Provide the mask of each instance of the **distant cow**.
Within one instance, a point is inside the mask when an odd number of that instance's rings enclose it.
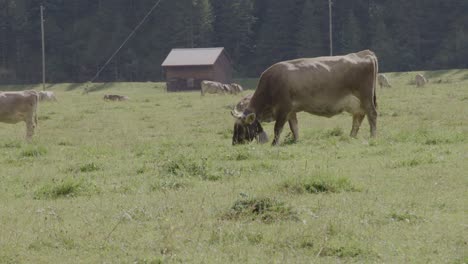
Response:
[[[124,101],[129,100],[129,97],[120,95],[110,94],[105,94],[103,98],[103,99],[107,101],[107,100],[114,101]]]
[[[222,83],[220,83],[218,82],[205,80],[201,82],[201,94],[203,97],[206,93],[215,94],[222,94],[226,93],[226,91]]]
[[[428,82],[426,78],[421,74],[417,74],[415,77],[416,86],[419,87],[423,86]]]
[[[39,98],[38,93],[35,91],[30,90],[31,91],[5,92],[0,92],[0,122],[8,123],[13,124],[23,121],[26,123],[26,139],[30,140],[34,133],[34,130],[37,125],[37,106]]]
[[[228,84],[222,84],[222,88],[224,93],[231,94],[233,93],[233,88]]]
[[[389,88],[393,87],[389,84],[389,82],[387,78],[384,74],[378,74],[377,81],[378,79],[378,83],[380,87],[380,88],[387,87],[385,88]]]
[[[279,139],[284,125],[288,120],[295,142],[298,138],[298,124],[296,113],[303,111],[320,116],[331,117],[345,111],[351,113],[353,117],[353,123],[350,135],[355,138],[363,119],[367,115],[370,126],[371,137],[376,137],[377,110],[376,96],[375,92],[378,64],[375,54],[370,49],[358,52],[340,56],[309,58],[304,58],[276,63],[262,73],[257,88],[245,110],[240,112],[233,109],[232,114],[236,119],[232,141],[232,145],[246,143],[256,138],[261,143],[265,142],[262,138],[264,132],[260,122],[270,122],[275,120],[273,145],[279,144]]]
[[[243,89],[241,85],[235,83],[231,83],[230,85],[231,89],[231,93],[236,94],[237,94],[243,91]]]
[[[55,92],[49,91],[39,91],[38,93],[39,97],[39,101],[57,101],[56,97],[54,93]]]

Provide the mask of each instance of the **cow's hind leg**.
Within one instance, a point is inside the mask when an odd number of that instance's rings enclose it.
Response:
[[[369,102],[365,107],[365,109],[368,120],[370,127],[370,136],[373,137],[371,138],[376,137],[377,129],[377,111],[375,106],[373,103]]]
[[[293,134],[294,140],[294,142],[297,142],[298,138],[299,140],[298,127],[298,122],[297,118],[296,113],[292,113],[290,116],[288,121],[289,125],[290,128]]]
[[[365,115],[364,113],[355,113],[357,114],[353,114],[353,119],[352,128],[350,134],[351,137],[356,138],[358,132]]]

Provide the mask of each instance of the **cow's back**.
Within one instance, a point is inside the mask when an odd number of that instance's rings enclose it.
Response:
[[[201,94],[203,95],[206,93],[222,93],[226,92],[223,90],[223,84],[220,84],[222,83],[211,81],[205,80],[201,82]]]
[[[295,112],[305,111],[313,114],[330,117],[342,111],[356,112],[361,110],[361,102],[371,100],[376,106],[375,93],[375,87],[377,71],[377,59],[372,51],[364,51],[343,56],[305,58],[281,62],[273,65],[262,73],[257,89],[248,108],[260,114],[260,119],[272,119],[281,108],[291,108]]]

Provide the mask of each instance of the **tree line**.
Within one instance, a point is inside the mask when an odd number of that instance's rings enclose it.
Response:
[[[172,48],[225,47],[231,59],[237,77],[256,77],[268,66],[279,61],[301,57],[329,56],[329,27],[328,0],[162,0],[153,13],[104,70],[100,74],[97,81],[160,81],[163,77],[160,65]],[[157,0],[85,0],[75,1],[53,0],[0,0],[0,83],[37,83],[41,81],[41,51],[40,4],[44,4],[47,82],[82,82],[90,80],[153,6]],[[334,54],[343,54],[364,49],[374,49],[379,59],[380,71],[401,71],[458,68],[468,68],[468,0],[352,0],[333,0],[333,32]]]

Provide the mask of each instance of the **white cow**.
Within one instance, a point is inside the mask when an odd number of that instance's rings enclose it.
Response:
[[[428,82],[426,78],[421,74],[417,74],[415,77],[416,86],[419,87],[423,86]]]
[[[389,82],[387,78],[384,74],[378,74],[377,79],[378,79],[378,83],[380,87],[381,88],[385,87],[389,88],[393,87],[389,84]]]
[[[237,94],[243,91],[243,90],[242,86],[236,83],[232,83],[230,84],[231,88],[233,94]]]
[[[39,100],[42,101],[57,101],[56,97],[54,93],[55,92],[49,91],[39,91],[38,96],[39,94]]]
[[[13,124],[23,121],[26,123],[26,139],[30,140],[34,133],[34,130],[37,125],[37,106],[39,98],[37,91],[28,90],[30,91],[4,92],[0,92],[0,122],[8,123]]]
[[[223,87],[223,84],[218,82],[205,80],[201,82],[201,94],[203,97],[206,93],[217,94],[215,93],[221,94],[225,94],[226,92],[225,87]]]

